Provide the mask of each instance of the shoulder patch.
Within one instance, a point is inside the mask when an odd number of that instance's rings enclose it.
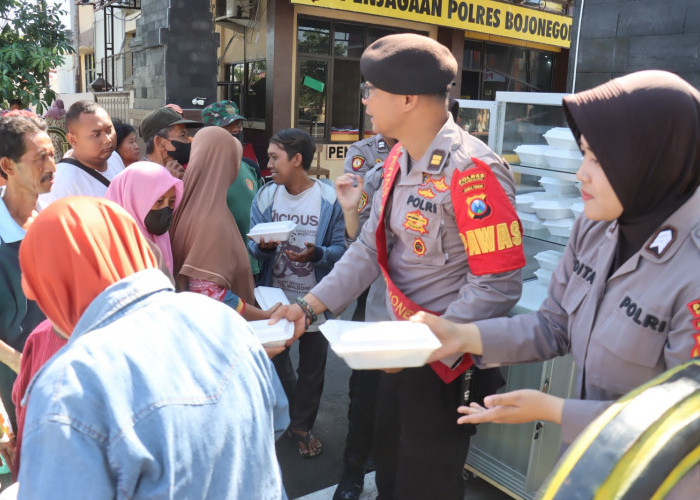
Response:
[[[354,155],[352,159],[352,168],[355,172],[356,171],[360,170],[365,163],[366,159],[363,156],[359,155]]]
[[[525,266],[525,259],[522,244],[522,227],[514,208],[497,179],[487,164],[476,158],[472,158],[475,166],[462,171],[454,171],[451,183],[451,196],[457,225],[461,239],[468,257],[468,264],[472,273],[476,275],[495,274],[515,270]]]
[[[253,179],[246,179],[245,181],[246,185],[250,191],[253,191],[254,189],[254,184],[252,180]]]
[[[650,244],[646,248],[647,250],[658,258],[662,257],[667,250],[676,238],[676,228],[672,226],[666,226],[659,229],[655,234]]]

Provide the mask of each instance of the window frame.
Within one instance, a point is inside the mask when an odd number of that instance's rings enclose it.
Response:
[[[324,61],[328,63],[327,79],[325,83],[326,103],[324,130],[323,135],[315,140],[327,143],[347,143],[348,139],[340,139],[332,140],[333,98],[333,90],[335,71],[335,59],[346,61],[356,61],[359,67],[360,57],[346,56],[336,56],[335,51],[336,25],[342,25],[356,27],[362,30],[363,51],[370,44],[370,40],[377,31],[387,33],[383,36],[398,33],[417,33],[427,35],[427,33],[399,27],[390,27],[374,24],[370,24],[344,19],[333,19],[303,14],[298,14],[295,36],[296,48],[295,46],[296,64],[294,73],[296,82],[294,96],[293,112],[294,116],[293,120],[294,126],[299,128],[299,100],[301,84],[301,60],[313,60]],[[298,42],[299,28],[307,21],[327,23],[329,27],[330,48],[327,54],[319,54],[300,51]],[[357,91],[357,96],[359,100],[358,112],[355,124],[358,131],[358,141],[375,134],[365,130],[365,108],[360,97],[359,81]]]

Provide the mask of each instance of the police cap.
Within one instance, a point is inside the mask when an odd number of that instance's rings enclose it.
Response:
[[[393,94],[406,95],[435,94],[445,93],[453,83],[457,70],[457,60],[447,48],[431,38],[415,34],[394,34],[378,39],[365,50],[361,58],[360,65],[361,71],[367,81],[377,88]]]

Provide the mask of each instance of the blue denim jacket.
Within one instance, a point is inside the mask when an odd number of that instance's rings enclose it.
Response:
[[[175,294],[168,279],[159,270],[146,270],[130,276],[104,290],[86,309],[67,344],[33,378],[23,404],[29,401],[24,433],[19,498],[103,499],[108,498],[191,499],[286,499],[275,451],[275,439],[289,424],[287,401],[272,364],[244,320],[228,306],[199,294],[186,293]]]
[[[334,265],[342,256],[346,250],[345,237],[345,225],[342,210],[337,200],[333,185],[317,179],[312,179],[320,185],[322,196],[319,223],[315,245],[321,252],[321,258],[314,263],[314,271],[317,282],[321,281],[332,269]],[[280,186],[273,183],[268,183],[259,190],[254,199],[251,208],[251,215],[250,228],[261,222],[272,222],[272,210],[276,191]],[[248,248],[251,255],[261,261],[261,271],[258,285],[271,286],[275,250],[264,250],[252,240],[248,240]]]

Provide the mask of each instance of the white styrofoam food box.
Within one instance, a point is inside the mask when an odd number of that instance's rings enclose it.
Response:
[[[279,222],[260,223],[251,228],[247,236],[254,240],[256,243],[260,243],[260,239],[264,238],[266,242],[277,241],[287,241],[292,232],[296,228],[296,224],[292,221],[277,221]]]
[[[543,229],[542,220],[535,214],[518,212],[518,216],[520,220],[524,230],[531,231],[535,231]]]
[[[565,127],[556,127],[549,130],[544,134],[544,138],[551,147],[559,149],[579,150],[578,144],[573,134],[569,128]]]
[[[353,369],[378,369],[416,367],[424,365],[431,353],[442,345],[426,325],[407,321],[388,321],[371,323],[336,320],[329,320],[319,327],[321,331],[328,340],[332,349]]]
[[[550,199],[554,196],[544,191],[535,191],[530,193],[518,194],[516,196],[516,210],[520,212],[529,213],[535,213],[534,209],[532,208],[532,204],[536,201],[544,199]]]
[[[537,261],[541,268],[550,271],[554,271],[559,262],[563,255],[563,252],[554,250],[546,250],[538,253],[534,255],[535,260]]]
[[[269,325],[267,320],[252,321],[248,323],[264,347],[277,347],[285,345],[286,342],[294,336],[294,324],[284,318],[273,325]]]
[[[549,220],[555,220],[568,218],[572,218],[571,206],[576,200],[576,198],[568,198],[564,197],[559,199],[549,200],[541,200],[533,203],[532,207],[539,218]]]
[[[547,162],[544,155],[548,147],[547,145],[537,144],[523,144],[514,149],[514,152],[518,155],[521,165],[542,168],[547,167]]]
[[[544,176],[539,179],[540,186],[541,184],[546,192],[552,195],[572,195],[577,194],[580,192],[578,187],[575,182]]]
[[[540,268],[541,269],[537,269],[534,273],[540,283],[541,282],[543,285],[548,286],[550,285],[552,275],[552,271],[546,269]]]
[[[574,215],[574,217],[578,217],[580,214],[584,212],[584,202],[581,200],[576,202],[571,205],[571,210]]]
[[[259,307],[264,310],[268,309],[275,305],[278,302],[284,305],[288,305],[289,301],[281,288],[263,286],[259,286],[254,289],[254,295]]]
[[[544,227],[549,231],[552,236],[560,237],[564,237],[568,238],[570,236],[573,224],[575,220],[574,218],[564,218],[557,220],[548,220],[543,223]]]
[[[551,169],[572,172],[576,172],[582,163],[583,157],[579,150],[573,150],[549,148],[544,154],[547,164]]]

